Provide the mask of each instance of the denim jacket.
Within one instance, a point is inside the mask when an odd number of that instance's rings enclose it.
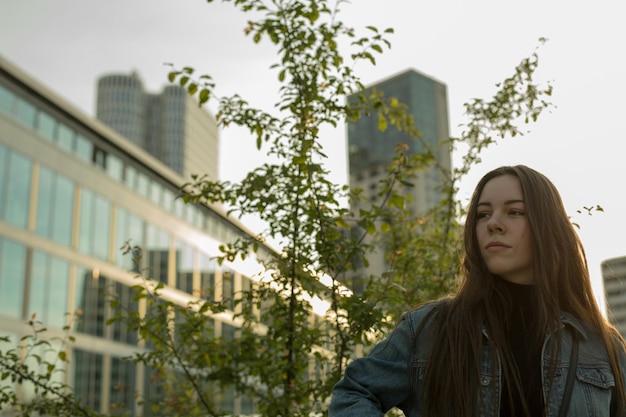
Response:
[[[432,303],[406,314],[396,329],[383,341],[376,346],[368,356],[354,360],[346,368],[343,378],[335,385],[329,409],[329,417],[368,417],[381,416],[393,407],[397,407],[410,417],[420,417],[419,403],[411,398],[409,378],[417,378],[416,384],[418,391],[427,361],[428,353],[431,348],[427,328],[422,333],[417,343],[417,349],[411,350],[411,344],[422,320],[436,303]],[[569,417],[606,417],[615,415],[611,410],[615,381],[604,345],[599,337],[590,329],[584,326],[570,314],[562,313],[561,350],[556,366],[554,388],[548,397],[550,352],[549,335],[545,339],[542,350],[542,378],[544,398],[549,398],[546,417],[558,417],[569,368],[573,332],[578,333],[579,347],[578,361],[568,413]],[[479,404],[480,416],[498,417],[500,396],[502,391],[502,379],[499,359],[496,353],[496,361],[491,360],[494,353],[487,343],[483,343],[482,372],[480,379],[481,388]],[[623,351],[620,357],[621,367],[624,374],[626,363]],[[497,396],[497,413],[493,408],[493,396]],[[489,334],[483,328],[483,337],[488,340]],[[413,369],[407,369],[410,362]]]

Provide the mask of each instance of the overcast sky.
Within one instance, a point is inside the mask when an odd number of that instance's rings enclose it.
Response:
[[[483,163],[474,169],[464,182],[460,197],[466,201],[478,178],[490,168],[506,164],[526,164],[546,174],[560,189],[568,211],[581,226],[580,235],[587,250],[591,274],[600,295],[600,261],[626,255],[626,145],[624,129],[626,87],[625,30],[620,0],[577,1],[435,0],[354,0],[343,5],[339,17],[359,31],[367,25],[395,28],[391,49],[380,56],[376,67],[360,63],[355,69],[367,85],[412,67],[445,83],[448,89],[451,135],[459,135],[463,117],[463,103],[477,97],[490,98],[496,83],[511,75],[518,62],[535,51],[542,36],[550,40],[539,48],[540,66],[536,80],[554,84],[554,109],[539,120],[524,137],[509,139],[483,153]],[[167,61],[179,67],[191,66],[214,77],[219,95],[239,94],[255,106],[267,108],[277,96],[276,74],[269,70],[277,55],[269,44],[254,45],[242,32],[248,17],[227,3],[198,0],[0,0],[0,54],[86,113],[95,114],[95,79],[106,73],[138,71],[147,89],[156,92],[166,83]],[[221,178],[236,180],[262,159],[255,152],[254,141],[240,131],[229,129],[221,132]],[[346,181],[345,128],[329,131],[324,139],[335,180]],[[590,216],[576,214],[581,207],[600,204],[606,212]]]

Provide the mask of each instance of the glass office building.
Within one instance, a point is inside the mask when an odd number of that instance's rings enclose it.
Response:
[[[395,98],[408,107],[407,111],[421,133],[421,142],[400,131],[390,124],[384,132],[379,129],[379,121],[376,114],[362,117],[357,122],[348,122],[349,183],[351,187],[363,190],[364,200],[357,203],[353,203],[351,209],[355,212],[362,208],[369,208],[370,203],[377,201],[377,195],[380,182],[386,175],[386,169],[396,155],[395,150],[400,143],[408,146],[407,154],[417,154],[425,151],[422,141],[432,150],[439,165],[446,171],[451,170],[451,150],[449,144],[449,130],[447,92],[446,85],[413,69],[410,69],[366,87],[365,95],[375,92],[382,93],[386,99]],[[440,187],[442,183],[441,172],[435,168],[424,169],[413,182],[413,186],[405,191],[413,196],[410,208],[417,216],[435,206],[441,201],[442,195]],[[384,256],[384,250],[371,253],[368,266],[355,274],[353,289],[360,292],[360,276],[365,275],[379,276],[388,269]],[[357,102],[357,94],[348,98]]]
[[[74,387],[77,395],[103,413],[110,412],[111,403],[125,404],[132,415],[148,415],[149,403],[143,411],[134,402],[133,393],[150,393],[151,385],[144,369],[122,359],[137,350],[137,337],[121,326],[107,326],[106,322],[114,313],[105,298],[106,291],[114,291],[127,308],[146,308],[132,297],[131,286],[136,284],[131,256],[122,254],[120,247],[128,241],[143,248],[142,268],[149,270],[151,277],[165,284],[167,290],[183,301],[195,295],[223,299],[250,285],[258,267],[254,262],[216,264],[219,244],[250,233],[244,226],[226,217],[222,208],[203,205],[186,205],[175,196],[184,178],[109,128],[85,115],[0,56],[0,335],[9,336],[16,346],[21,337],[31,332],[27,322],[34,316],[46,325],[48,336],[63,336],[63,329],[76,311],[82,312],[80,322],[74,326],[75,342],[68,346],[72,367],[58,376]],[[254,401],[224,392],[224,407],[238,413],[254,412]],[[215,334],[234,334],[234,324],[227,313],[214,318]],[[23,389],[19,394],[26,397],[34,393]],[[212,294],[201,294],[201,289],[211,288]]]
[[[146,91],[138,74],[133,73],[129,75],[121,74],[111,74],[103,76],[98,80],[96,111],[96,118],[159,160],[176,172],[187,178],[194,174],[205,174],[212,180],[218,179],[218,157],[219,145],[216,119],[202,107],[179,85],[168,85],[159,93],[152,94]]]
[[[607,315],[612,324],[615,326],[622,336],[626,338],[626,256],[604,260],[601,264],[601,267],[605,294],[607,307]]]

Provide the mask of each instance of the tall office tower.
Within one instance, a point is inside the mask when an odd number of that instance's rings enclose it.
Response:
[[[213,180],[218,180],[218,146],[217,123],[214,117],[198,106],[197,102],[187,94],[183,88],[175,85],[166,86],[160,94],[151,94],[146,92],[138,75],[134,73],[130,75],[113,74],[101,77],[98,81],[97,105],[96,114],[97,118],[136,145],[142,148],[176,172],[187,178],[192,174],[206,174]]]
[[[451,152],[447,141],[449,137],[449,128],[447,104],[447,90],[445,84],[416,71],[411,69],[369,86],[366,91],[380,91],[388,98],[394,97],[408,106],[408,112],[414,119],[415,124],[422,134],[421,138],[435,154],[438,164],[448,171],[451,167]],[[368,201],[350,208],[357,210],[375,200],[379,182],[385,174],[385,168],[394,158],[396,145],[403,143],[408,145],[408,152],[414,154],[424,151],[424,146],[417,140],[391,126],[382,133],[379,129],[377,116],[361,117],[357,122],[348,124],[349,179],[351,187],[363,189]],[[418,215],[439,203],[442,195],[438,187],[441,183],[441,174],[434,167],[420,174],[412,187],[413,206],[409,208]],[[366,275],[380,276],[386,269],[383,250],[379,250],[368,259],[370,264],[366,270],[359,271],[352,278],[354,291],[359,291],[359,276]],[[354,100],[355,96],[348,99]]]
[[[607,305],[607,315],[609,319],[617,328],[623,337],[626,337],[626,256],[606,260],[601,263],[604,288]]]

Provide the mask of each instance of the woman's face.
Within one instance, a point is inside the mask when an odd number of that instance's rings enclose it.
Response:
[[[476,233],[481,255],[489,271],[511,282],[521,284],[533,284],[534,280],[532,269],[533,247],[533,241],[528,224],[525,205],[519,179],[515,176],[507,174],[493,178],[486,183],[481,193],[477,204],[476,219]]]

